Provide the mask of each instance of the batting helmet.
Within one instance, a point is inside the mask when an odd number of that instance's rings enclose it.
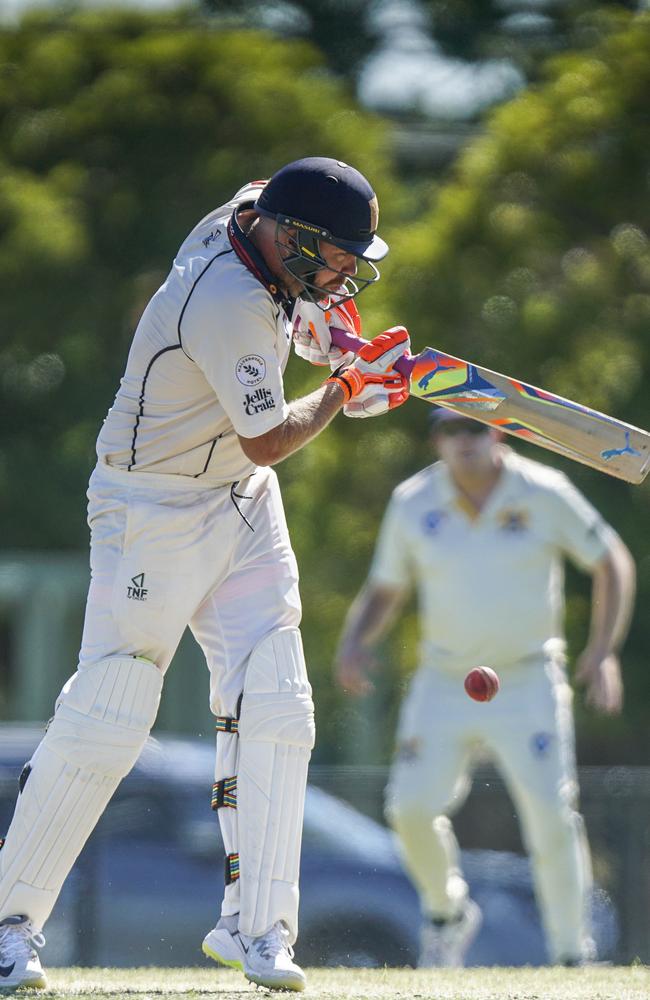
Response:
[[[354,255],[366,265],[366,273],[352,277],[340,271],[342,289],[322,307],[327,308],[333,298],[339,302],[352,298],[380,277],[379,271],[373,262],[382,259],[388,252],[388,246],[376,233],[378,218],[378,200],[368,180],[356,169],[340,161],[323,157],[309,157],[290,163],[279,170],[270,178],[255,204],[257,213],[276,220],[276,243],[281,251],[284,267],[303,284],[305,297],[320,303],[324,291],[313,283],[313,278],[321,268],[331,268],[321,255],[320,241],[324,240]],[[287,238],[283,243],[279,241],[279,232],[284,232]]]

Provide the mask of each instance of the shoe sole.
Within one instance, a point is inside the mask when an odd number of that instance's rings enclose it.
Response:
[[[203,941],[202,950],[205,955],[221,965],[243,971],[243,964],[241,960],[237,959],[227,959],[218,953]]]
[[[305,989],[306,981],[297,977],[288,977],[272,981],[264,977],[245,970],[242,961],[237,959],[229,960],[217,952],[203,941],[202,950],[205,955],[222,965],[231,968],[244,972],[247,979],[254,984],[265,987],[269,989],[301,992]]]
[[[286,976],[281,979],[271,980],[260,975],[244,970],[245,977],[253,984],[274,990],[301,992],[306,988],[306,981],[302,978]]]
[[[0,995],[11,994],[18,990],[27,989],[48,989],[48,983],[45,977],[43,976],[33,980],[23,980],[18,983],[12,984],[8,984],[5,982],[0,983]]]

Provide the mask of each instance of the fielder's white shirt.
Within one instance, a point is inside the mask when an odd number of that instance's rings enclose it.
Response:
[[[99,434],[97,450],[100,463],[131,471],[169,474],[194,478],[217,485],[238,481],[256,469],[242,450],[236,434],[251,439],[282,423],[288,413],[283,390],[283,373],[290,349],[290,325],[279,293],[261,257],[239,227],[232,210],[254,203],[262,183],[244,187],[231,202],[212,212],[198,224],[183,243],[166,280],[147,305],[136,331],[119,391]]]
[[[505,447],[502,475],[482,511],[473,519],[466,512],[444,463],[435,463],[396,487],[386,511],[370,572],[371,583],[401,588],[417,587],[420,615],[421,642],[420,663],[458,674],[481,662],[502,668],[528,658],[563,651],[563,563],[565,555],[587,571],[605,555],[612,532],[598,513],[561,472],[521,457]]]

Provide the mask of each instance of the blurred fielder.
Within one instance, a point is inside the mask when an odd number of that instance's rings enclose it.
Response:
[[[249,981],[271,988],[303,990],[306,977],[292,959],[297,930],[299,857],[307,767],[314,740],[313,704],[301,645],[298,576],[275,474],[270,468],[320,433],[342,407],[348,416],[373,416],[401,404],[408,396],[408,382],[392,370],[393,362],[409,349],[408,331],[399,326],[377,337],[356,359],[330,346],[329,321],[358,334],[360,326],[353,296],[380,277],[375,264],[389,249],[376,233],[379,205],[369,182],[353,167],[327,158],[307,158],[282,167],[268,182],[253,182],[200,222],[183,243],[165,282],[148,303],[135,334],[122,383],[97,440],[98,463],[90,481],[91,578],[78,670],[64,686],[45,737],[22,773],[16,810],[0,858],[0,987],[46,985],[36,948],[44,945],[42,930],[71,867],[119,783],[134,765],[156,718],[164,675],[188,623],[203,650],[210,673],[210,702],[218,732],[213,807],[218,810],[226,851],[225,893],[220,920],[202,943],[207,956],[243,970]],[[316,391],[289,404],[284,397],[283,376],[293,333],[296,351],[312,363],[329,365],[334,372]]]
[[[407,868],[419,892],[424,916],[420,960],[421,966],[459,966],[481,923],[480,908],[471,900],[459,864],[459,850],[449,817],[463,804],[471,785],[471,770],[477,755],[487,752],[501,772],[520,818],[524,842],[531,858],[550,960],[553,964],[576,965],[595,957],[587,906],[591,877],[589,850],[577,803],[572,694],[566,675],[563,630],[563,561],[565,556],[593,577],[591,625],[587,645],[577,664],[576,678],[586,685],[588,703],[605,713],[619,713],[623,701],[618,651],[626,633],[634,592],[634,564],[622,541],[562,473],[516,455],[501,443],[499,432],[450,410],[434,413],[433,440],[441,460],[396,487],[386,512],[368,579],[351,608],[340,643],[336,675],[342,687],[356,694],[369,690],[373,645],[387,632],[411,586],[417,589],[421,628],[420,663],[401,710],[395,758],[387,791],[387,817],[397,834]],[[463,690],[463,678],[469,669],[480,664],[495,668],[501,679],[501,692],[489,705],[472,701]]]

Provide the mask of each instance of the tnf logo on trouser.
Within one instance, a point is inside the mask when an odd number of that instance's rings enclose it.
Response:
[[[144,586],[145,574],[143,572],[131,578],[131,585],[127,586],[127,598],[140,601],[145,601],[147,597],[148,591]]]

